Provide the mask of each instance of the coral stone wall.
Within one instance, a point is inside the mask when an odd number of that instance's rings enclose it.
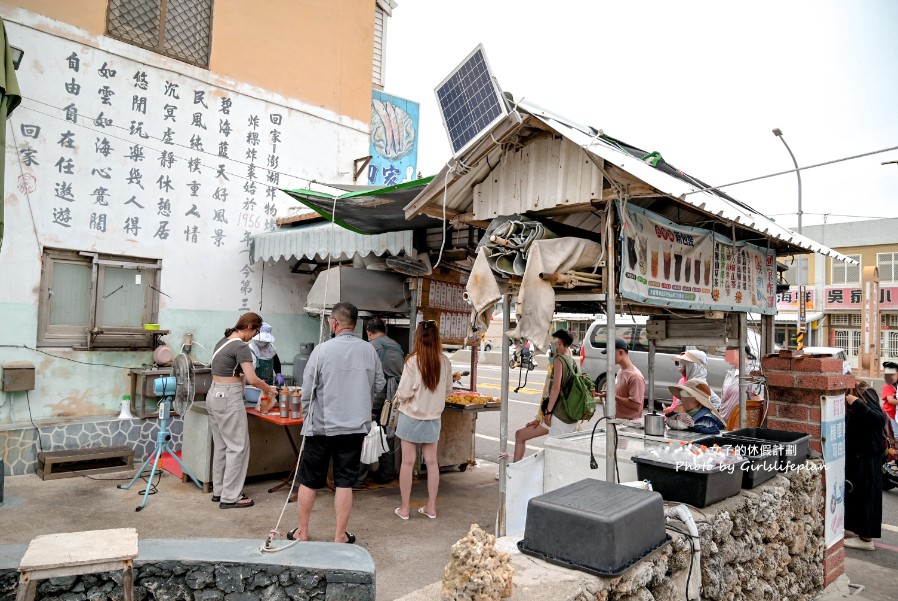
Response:
[[[814,599],[824,588],[824,545],[822,461],[809,461],[802,469],[784,473],[752,490],[743,490],[739,495],[703,509],[692,508],[701,539],[701,599],[710,601],[761,600],[787,599],[797,601]],[[616,579],[588,578],[581,585],[575,601],[605,601],[609,599],[672,601],[684,599],[691,552],[690,545],[682,534],[669,529],[674,542]]]

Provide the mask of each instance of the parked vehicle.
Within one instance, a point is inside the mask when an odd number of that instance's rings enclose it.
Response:
[[[605,384],[607,356],[601,353],[606,348],[607,334],[605,319],[598,319],[590,325],[580,350],[581,370],[594,378],[597,390],[601,390]],[[634,365],[640,370],[648,383],[648,340],[646,332],[647,317],[639,316],[620,315],[616,317],[616,336],[625,340],[630,346],[629,356]],[[674,362],[673,358],[686,350],[686,346],[673,347],[656,345],[655,360],[654,400],[668,403],[673,399],[668,387],[677,384],[681,376]],[[724,378],[730,366],[724,359],[725,347],[712,347],[691,346],[687,348],[698,348],[707,354],[708,385],[719,394],[722,388]],[[748,342],[757,357],[759,353],[760,338],[756,332],[749,331]]]
[[[839,347],[808,346],[803,349],[805,355],[809,355],[825,357],[839,358],[843,363],[843,373],[850,373],[851,370],[847,355],[844,349]]]

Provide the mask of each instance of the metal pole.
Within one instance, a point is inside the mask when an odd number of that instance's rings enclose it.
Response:
[[[801,174],[795,157],[789,146],[785,140],[782,131],[778,128],[774,128],[772,131],[774,135],[780,139],[786,148],[791,158],[796,171],[798,191],[797,233],[802,234],[802,218],[803,214],[802,207],[802,191]],[[804,330],[804,325],[801,320],[801,306],[804,302],[801,288],[802,284],[802,259],[799,255],[796,259],[798,263],[798,267],[796,280],[799,293],[799,310],[796,319],[797,330],[800,332]]]
[[[746,375],[746,365],[745,348],[747,340],[747,326],[746,313],[737,313],[738,321],[738,343],[739,347],[738,384],[739,388],[740,428],[745,428],[747,419],[747,383],[745,379]]]
[[[606,317],[607,347],[606,383],[605,414],[609,423],[606,427],[606,482],[616,482],[616,467],[614,459],[614,451],[616,447],[616,438],[614,429],[609,425],[616,417],[616,396],[615,377],[616,355],[616,307],[615,296],[616,292],[615,279],[615,247],[614,240],[616,234],[613,225],[613,210],[607,214],[612,223],[610,227],[603,230],[612,232],[607,241],[605,276],[604,281],[606,285]]]
[[[655,367],[656,351],[654,339],[649,339],[648,368],[648,408],[650,411],[654,411],[654,394],[655,372]]]
[[[500,451],[499,506],[496,537],[506,536],[506,479],[507,459],[500,454],[507,452],[508,435],[509,385],[509,376],[508,351],[510,347],[510,340],[505,333],[510,329],[510,310],[511,294],[505,293],[502,300],[503,306],[502,350],[500,387],[501,407],[500,411],[499,444]]]

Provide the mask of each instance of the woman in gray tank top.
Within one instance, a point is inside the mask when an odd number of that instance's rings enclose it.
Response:
[[[225,330],[223,339],[216,344],[212,355],[211,366],[213,381],[207,396],[207,408],[214,445],[212,477],[214,490],[212,499],[221,509],[250,507],[255,503],[241,492],[247,471],[250,450],[247,418],[243,400],[244,394],[244,381],[276,397],[277,389],[261,380],[254,371],[252,352],[246,343],[260,331],[263,322],[261,317],[254,313],[244,313],[235,326]]]

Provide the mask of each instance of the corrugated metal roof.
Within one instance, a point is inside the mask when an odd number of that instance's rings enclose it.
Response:
[[[353,232],[328,222],[254,235],[251,239],[250,262],[297,258],[324,261],[328,259],[339,261],[349,260],[357,253],[363,256],[374,253],[377,257],[386,254],[398,255],[404,251],[413,252],[412,231],[406,230],[374,235],[364,235]]]
[[[645,162],[613,144],[613,140],[594,129],[581,126],[526,102],[520,102],[517,106],[518,113],[531,116],[558,134],[597,158],[619,168],[667,196],[712,216],[722,223],[750,230],[771,241],[781,254],[815,252],[854,264],[852,259],[780,225],[746,205],[723,193],[704,190],[701,182],[685,174],[677,177]],[[494,133],[509,130],[510,121],[521,122],[521,116],[512,112],[505,120],[499,123],[465,156],[457,164],[447,164],[413,202],[406,206],[406,218],[425,212],[433,214],[445,203],[448,214],[471,213],[473,205],[478,201],[473,187],[496,173],[503,150]],[[505,209],[513,213],[523,213],[532,209],[528,206],[508,207],[506,202]],[[553,199],[556,207],[564,207],[563,199]],[[469,156],[481,157],[477,163],[471,164]],[[421,198],[430,198],[425,204],[421,205]],[[665,164],[667,170],[675,172],[670,166]]]
[[[620,168],[660,191],[715,216],[809,251],[826,255],[852,263],[857,263],[838,252],[801,235],[779,224],[741,203],[734,202],[660,171],[647,163],[612,146],[600,138],[588,136],[583,132],[553,118],[536,115],[541,121],[583,148],[587,152]]]

